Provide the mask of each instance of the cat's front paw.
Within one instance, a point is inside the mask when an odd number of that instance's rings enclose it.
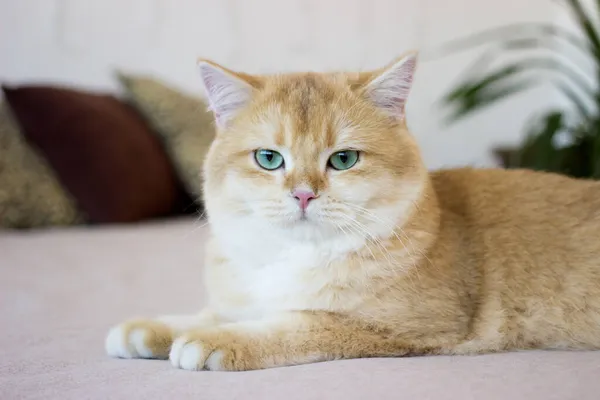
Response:
[[[134,358],[165,359],[168,357],[170,348],[173,341],[173,335],[171,329],[165,324],[161,322],[152,320],[133,320],[118,325],[112,328],[107,335],[105,342],[105,348],[108,355],[113,357],[122,358]]]
[[[223,330],[200,330],[191,332],[177,338],[174,342],[169,355],[170,360],[173,366],[187,370],[236,371],[260,369],[265,367],[258,356],[259,348],[251,347],[251,343],[248,337],[239,333]]]

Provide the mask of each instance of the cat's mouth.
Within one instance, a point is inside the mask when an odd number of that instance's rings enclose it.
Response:
[[[307,224],[315,221],[315,220],[310,214],[307,210],[299,210],[296,217],[293,222],[295,223],[302,224]]]
[[[294,210],[286,210],[287,212],[279,214],[278,218],[283,225],[288,227],[318,225],[322,222],[322,218],[319,217],[319,213],[317,209],[311,207],[307,209],[298,208]]]

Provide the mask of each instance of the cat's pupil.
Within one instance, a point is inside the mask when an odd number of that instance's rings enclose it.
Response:
[[[266,158],[268,162],[272,162],[274,156],[273,153],[269,152],[265,152],[265,158]]]
[[[346,164],[348,160],[348,155],[344,152],[340,153],[339,152],[339,157],[340,161],[344,164]]]

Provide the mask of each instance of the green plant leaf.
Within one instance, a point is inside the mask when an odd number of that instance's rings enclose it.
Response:
[[[517,23],[488,29],[456,39],[444,43],[437,52],[433,58],[442,57],[468,50],[497,41],[527,40],[529,38],[538,39],[542,38],[559,40],[569,44],[573,47],[578,49],[583,54],[588,55],[590,50],[590,46],[585,40],[564,28],[546,23],[535,23]]]
[[[543,117],[532,129],[528,134],[526,140],[521,149],[519,156],[519,163],[521,167],[544,171],[556,171],[557,167],[556,162],[559,151],[554,147],[554,138],[556,134],[564,128],[563,121],[563,113],[560,111],[552,111]]]
[[[506,53],[534,51],[544,51],[549,53],[555,59],[559,59],[563,58],[571,61],[571,57],[567,57],[556,44],[555,41],[544,37],[540,38],[526,38],[508,39],[495,45],[485,52],[469,67],[464,75],[468,77],[481,76],[489,66],[501,56],[506,57]],[[577,75],[586,76],[586,73],[577,70]],[[586,59],[591,57],[591,54],[585,52]],[[570,63],[571,67],[575,67],[574,63]]]
[[[589,146],[591,150],[590,161],[590,167],[591,171],[590,175],[595,179],[600,179],[600,121],[597,119],[587,126],[587,132],[586,139],[591,142]]]
[[[538,83],[534,80],[522,80],[510,83],[506,82],[501,85],[497,85],[474,92],[452,102],[454,107],[446,120],[447,123],[452,123],[473,113],[505,99],[509,96],[529,89]]]
[[[582,35],[581,37],[561,27],[548,24],[516,24],[490,29],[447,43],[444,52],[450,54],[470,49],[487,44],[487,49],[466,72],[466,77],[448,91],[442,100],[444,106],[451,107],[450,123],[532,87],[546,82],[552,85],[569,100],[571,107],[545,113],[526,133],[526,137],[518,151],[506,159],[507,167],[526,168],[561,173],[576,177],[591,177],[600,180],[600,82],[600,30],[597,25],[600,15],[600,0],[595,1],[592,8],[588,9],[582,0],[565,0]],[[565,43],[569,45],[566,49],[575,49],[593,63],[593,76],[581,70],[570,54],[564,53]],[[566,133],[572,138],[568,145],[557,148],[556,139],[558,133]],[[507,56],[517,56],[521,59],[498,66],[493,65]],[[550,72],[549,76],[539,72]]]
[[[448,121],[449,123],[470,113],[491,105],[507,96],[529,89],[543,81],[537,78],[521,78],[515,83],[520,74],[544,70],[555,73],[561,79],[576,87],[587,97],[589,102],[594,102],[597,94],[592,90],[593,83],[586,77],[560,60],[547,57],[536,57],[517,61],[490,72],[482,77],[473,77],[461,83],[449,91],[441,100],[444,105],[455,109]],[[587,101],[577,95],[574,106],[578,109]],[[574,95],[572,89],[570,93]]]
[[[586,120],[591,119],[591,112],[586,105],[584,100],[580,98],[580,96],[567,85],[560,82],[553,82],[556,88],[566,97],[571,101],[578,112],[581,119]]]
[[[557,155],[556,164],[558,167],[554,172],[560,173],[578,178],[590,177],[591,173],[590,166],[590,144],[586,141],[580,141],[561,149],[560,149]]]
[[[600,37],[597,32],[595,27],[591,20],[586,13],[584,7],[579,0],[565,0],[570,7],[572,11],[576,21],[579,25],[580,29],[585,33],[587,39],[591,45],[594,51],[595,56],[598,57],[600,56]]]
[[[474,78],[467,81],[453,89],[444,97],[444,101],[448,103],[454,101],[475,96],[492,85],[512,77],[523,70],[523,67],[514,64],[502,68],[496,71],[490,73],[486,76],[482,78]]]

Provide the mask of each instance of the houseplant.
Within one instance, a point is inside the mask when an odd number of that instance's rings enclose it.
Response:
[[[541,23],[515,24],[478,33],[451,43],[446,50],[455,51],[487,46],[486,50],[458,84],[452,88],[443,99],[443,104],[450,109],[449,122],[454,122],[505,99],[541,84],[548,84],[560,91],[568,102],[566,106],[544,111],[541,115],[535,117],[533,122],[527,129],[526,138],[519,148],[511,149],[497,149],[496,154],[502,157],[504,165],[509,168],[528,168],[566,174],[577,177],[600,178],[600,64],[600,0],[596,0],[588,7],[580,0],[564,0],[579,33],[556,25]],[[592,72],[586,72],[584,65],[591,65]],[[578,63],[573,61],[578,59],[583,61]]]

